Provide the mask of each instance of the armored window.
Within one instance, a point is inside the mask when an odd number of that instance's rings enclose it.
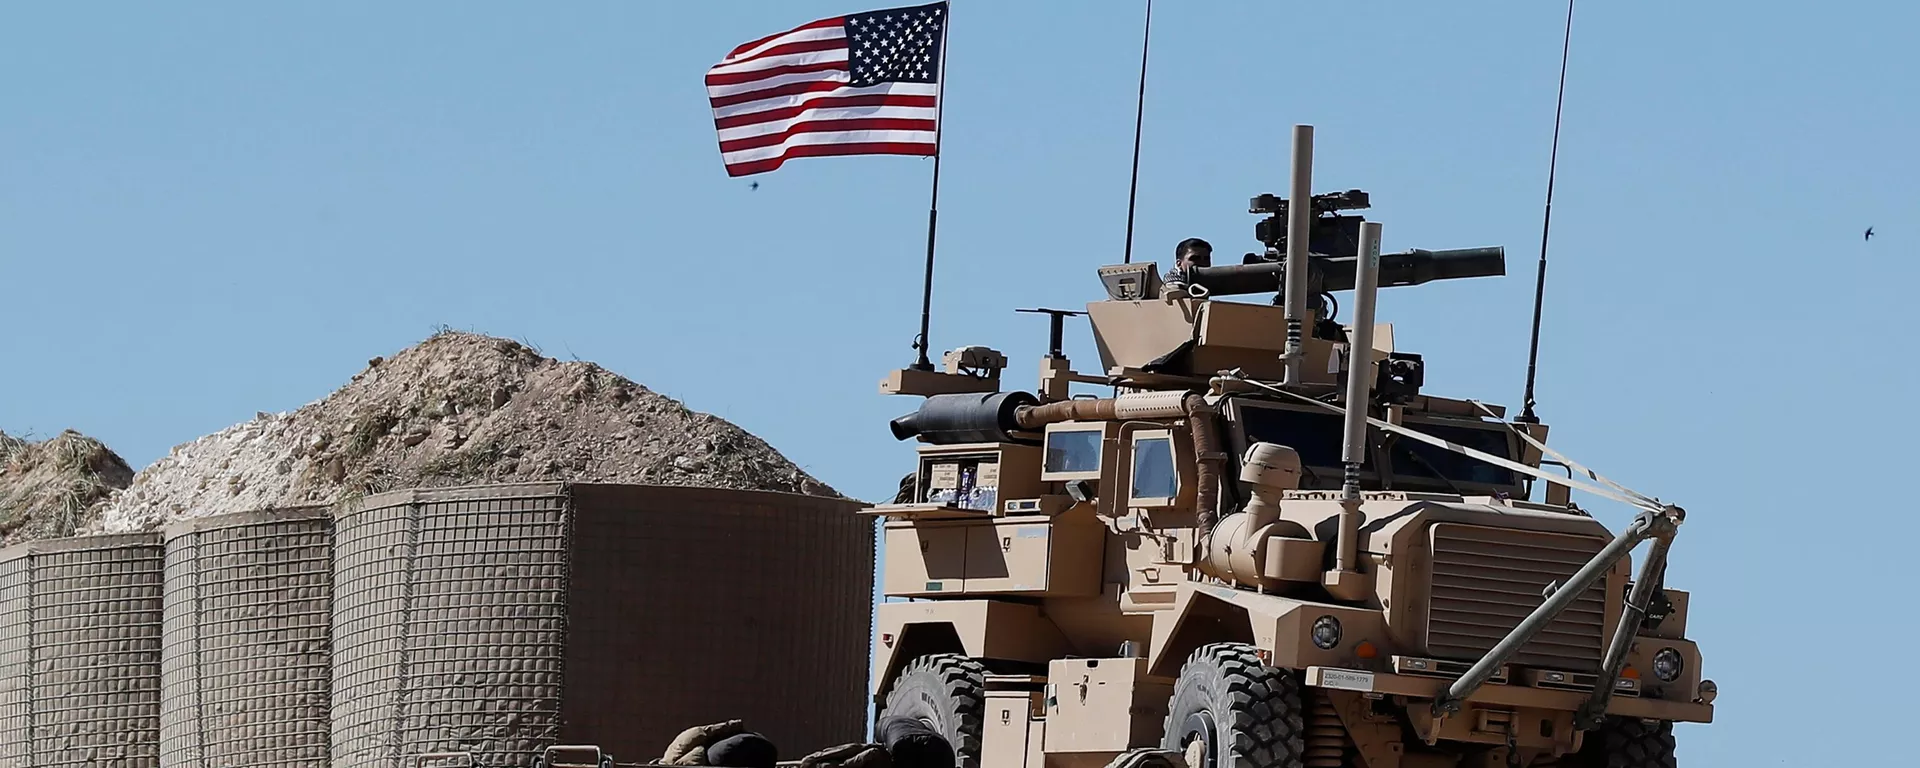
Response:
[[[1098,477],[1101,467],[1102,441],[1105,433],[1104,424],[1053,426],[1046,433],[1044,450],[1043,479],[1052,481]]]
[[[1512,471],[1462,454],[1417,441],[1403,439],[1395,442],[1389,452],[1396,478],[1409,477],[1459,484],[1502,486],[1518,485],[1522,480]],[[1519,461],[1516,441],[1504,427],[1472,422],[1472,426],[1441,423],[1436,420],[1410,421],[1409,427],[1441,439],[1511,461]]]
[[[1178,494],[1178,473],[1175,465],[1171,437],[1148,437],[1134,441],[1130,495],[1131,499],[1171,499]]]
[[[1234,450],[1244,452],[1253,442],[1270,442],[1291,447],[1299,454],[1305,471],[1301,488],[1321,490],[1338,489],[1342,481],[1343,416],[1305,406],[1233,401],[1228,407]],[[1517,473],[1475,458],[1409,438],[1396,436],[1385,444],[1386,467],[1391,470],[1391,487],[1399,490],[1441,492],[1525,494],[1524,479]],[[1404,421],[1408,428],[1515,462],[1521,459],[1520,443],[1502,423],[1469,418],[1409,414]],[[1361,480],[1370,488],[1383,487],[1374,449],[1363,455]],[[1383,436],[1379,430],[1369,429],[1369,441],[1377,449]]]
[[[1316,410],[1303,410],[1281,407],[1246,407],[1239,410],[1238,425],[1245,435],[1241,450],[1255,442],[1269,442],[1294,448],[1305,466],[1312,468],[1331,467],[1333,488],[1339,487],[1342,463],[1343,418],[1339,415]],[[1363,466],[1372,464],[1363,456]]]

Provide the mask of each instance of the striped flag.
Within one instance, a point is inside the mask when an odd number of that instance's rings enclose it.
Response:
[[[789,158],[853,155],[937,155],[940,88],[949,3],[941,2],[823,19],[741,45],[710,69],[705,79],[727,174],[736,177],[776,170]]]

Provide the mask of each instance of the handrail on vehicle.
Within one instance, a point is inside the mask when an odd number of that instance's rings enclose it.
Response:
[[[540,768],[611,768],[613,761],[598,745],[552,745],[543,749],[538,761]],[[590,754],[592,758],[591,762],[562,762],[557,755],[578,754]]]
[[[464,768],[476,768],[477,764],[471,752],[462,751],[423,753],[414,755],[414,768],[423,768],[429,760],[463,759],[465,763]]]

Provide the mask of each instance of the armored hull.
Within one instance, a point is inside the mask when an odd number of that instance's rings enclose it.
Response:
[[[1615,765],[1673,768],[1673,723],[1712,721],[1717,690],[1686,632],[1688,594],[1665,583],[1666,556],[1686,511],[1606,479],[1550,448],[1529,388],[1526,409],[1510,421],[1501,405],[1425,393],[1426,358],[1396,349],[1391,327],[1374,322],[1378,289],[1505,274],[1500,246],[1381,254],[1381,224],[1344,212],[1369,207],[1363,190],[1311,195],[1312,126],[1295,125],[1291,195],[1251,200],[1264,252],[1235,265],[1211,266],[1211,246],[1197,237],[1177,245],[1174,269],[1129,260],[1096,269],[1107,296],[1078,311],[1038,309],[1052,320],[1035,393],[1001,387],[999,352],[977,344],[947,352],[944,373],[923,365],[890,373],[880,392],[926,399],[888,424],[895,440],[917,440],[917,458],[894,501],[876,505],[889,555],[881,590],[894,598],[878,608],[871,693],[880,715],[926,722],[954,745],[960,768],[1093,766],[1153,747],[1208,766]],[[1097,375],[1077,372],[1062,351],[1064,317],[1086,315],[1100,359]],[[1608,529],[1570,499],[1576,489],[1637,510],[1624,529]],[[1074,392],[1074,385],[1112,386],[1111,397]],[[1271,301],[1225,301],[1225,297],[1273,292]],[[1335,318],[1342,303],[1352,308],[1351,325]]]

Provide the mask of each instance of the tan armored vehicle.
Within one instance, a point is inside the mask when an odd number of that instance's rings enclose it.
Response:
[[[1711,722],[1715,690],[1686,631],[1688,596],[1663,584],[1666,549],[1684,513],[1606,480],[1545,446],[1546,426],[1493,405],[1424,393],[1421,357],[1394,349],[1392,329],[1372,322],[1376,288],[1505,274],[1502,248],[1379,254],[1379,225],[1339,211],[1367,207],[1365,192],[1309,195],[1311,128],[1296,127],[1291,198],[1255,197],[1265,251],[1234,265],[1193,267],[1165,279],[1152,262],[1100,267],[1106,298],[1086,305],[1103,373],[1075,373],[1060,346],[1064,311],[1052,311],[1051,343],[1036,394],[1001,390],[1004,356],[981,346],[948,352],[943,371],[912,367],[889,375],[881,391],[925,397],[918,410],[891,423],[896,439],[918,439],[918,464],[893,502],[868,509],[883,520],[885,602],[877,609],[873,692],[880,715],[922,719],[951,740],[963,768],[1099,766],[1134,748],[1179,751],[1193,768],[1516,766],[1673,767],[1675,722]],[[1639,515],[1617,534],[1569,500],[1574,487],[1636,507]],[[1070,397],[1072,382],[1114,387],[1112,397]],[[1351,291],[1353,320],[1341,324],[1334,294]],[[1629,559],[1636,544],[1651,540],[1637,575]]]

